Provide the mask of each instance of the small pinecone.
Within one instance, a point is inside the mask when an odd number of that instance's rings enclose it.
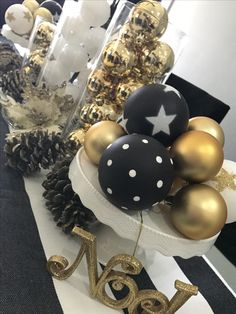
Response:
[[[10,96],[17,102],[18,102],[22,103],[23,99],[22,95],[24,86],[25,86],[25,81],[24,76],[20,70],[16,69],[8,72],[0,77],[0,89],[1,87],[3,93]]]
[[[16,136],[11,136],[6,139],[6,143],[4,147],[4,151],[6,155],[7,159],[6,165],[19,171],[24,174],[29,174],[36,171],[40,170],[41,167],[47,169],[51,166],[55,164],[56,161],[61,160],[68,154],[73,156],[78,149],[78,147],[73,146],[72,143],[68,144],[62,140],[60,133],[54,133],[56,132],[49,133],[43,130],[37,130],[29,132],[17,134]]]
[[[48,173],[47,178],[42,184],[45,190],[43,196],[46,200],[46,206],[51,212],[54,217],[54,219],[57,223],[57,226],[61,227],[65,233],[71,233],[72,229],[76,226],[78,226],[88,231],[89,231],[99,223],[92,211],[84,206],[81,201],[79,197],[72,189],[71,182],[68,176],[69,166],[72,160],[72,157],[68,157],[63,160],[58,162],[57,162],[51,172]]]

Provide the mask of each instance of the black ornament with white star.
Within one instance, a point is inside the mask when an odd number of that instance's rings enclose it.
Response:
[[[43,2],[41,2],[43,3],[39,6],[45,8],[49,10],[53,17],[53,21],[57,23],[62,12],[62,8],[60,4],[53,0],[47,0]]]
[[[134,134],[121,137],[112,143],[104,152],[100,161],[98,170],[99,174],[99,181],[102,189],[111,203],[122,209],[126,210],[133,209],[137,210],[148,209],[153,205],[165,199],[171,187],[174,175],[172,161],[169,156],[168,152],[164,146],[156,140],[148,136]]]
[[[182,95],[177,90],[170,86],[161,84],[153,84],[144,86],[138,89],[130,95],[125,104],[123,117],[120,123],[129,134],[135,133],[148,135],[153,137],[162,143],[166,147],[170,146],[178,136],[187,130],[189,115],[188,105]]]

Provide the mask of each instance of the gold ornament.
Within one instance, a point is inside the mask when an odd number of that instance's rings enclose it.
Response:
[[[106,116],[105,118],[104,110],[102,107],[95,104],[85,104],[87,105],[83,106],[80,112],[80,118],[82,122],[90,124],[94,124],[100,121],[105,120]]]
[[[211,135],[205,132],[201,131],[190,131],[183,134],[175,141],[170,150],[170,154],[173,160],[175,169],[178,176],[179,176],[185,180],[192,182],[201,182],[209,180],[217,174],[221,168],[224,160],[224,155],[222,147],[220,143]]]
[[[37,51],[32,52],[28,59],[28,62],[29,66],[34,72],[39,74],[39,73],[44,62],[44,52],[40,50],[35,50]]]
[[[168,21],[168,16],[166,10],[159,2],[155,1],[142,1],[134,7],[135,8],[131,11],[130,20],[130,26],[133,31],[137,34],[143,36],[145,41],[150,41],[157,37],[160,38],[164,33],[167,27]]]
[[[84,128],[80,128],[70,133],[68,137],[69,140],[74,141],[78,144],[84,145],[82,144],[84,144],[84,140],[86,132],[86,129]]]
[[[39,4],[36,0],[24,0],[22,4],[23,5],[28,8],[31,12],[33,15],[34,13],[37,9],[38,9],[40,5]]]
[[[128,22],[124,24],[119,33],[119,37],[123,44],[128,48],[132,47],[133,46],[135,42],[135,38],[134,33],[131,28],[129,22]]]
[[[213,188],[203,184],[194,184],[186,187],[179,191],[174,198],[171,213],[171,218],[173,223],[177,229],[179,231],[187,237],[196,240],[206,239],[211,237],[218,233],[223,227],[226,221],[227,215],[227,206],[222,196]]]
[[[52,22],[53,21],[53,17],[50,11],[47,9],[43,7],[39,7],[34,13],[34,18],[36,18],[38,16],[42,17],[45,20],[49,22]]]
[[[135,80],[131,78],[130,80],[130,78],[123,82],[119,83],[118,87],[117,85],[116,96],[116,101],[119,106],[123,109],[125,101],[129,96],[132,93],[137,89],[143,86],[143,83],[136,81]]]
[[[36,34],[35,40],[35,44],[38,46],[49,46],[53,38],[55,29],[54,25],[52,23],[45,21],[43,21],[38,27]]]
[[[81,242],[81,248],[74,262],[70,266],[68,261],[65,257],[56,255],[50,257],[47,263],[47,268],[50,274],[59,280],[64,280],[70,277],[80,264],[85,254],[86,255],[89,283],[89,288],[91,297],[96,298],[105,305],[116,310],[121,310],[128,307],[128,314],[133,314],[137,313],[139,308],[146,313],[158,313],[173,314],[185,304],[190,297],[198,295],[198,287],[176,280],[175,285],[176,292],[170,300],[162,293],[156,290],[139,290],[137,285],[130,275],[139,275],[143,267],[139,260],[134,256],[126,254],[121,254],[113,256],[107,263],[103,271],[99,276],[98,272],[97,263],[98,263],[96,237],[92,234],[78,227],[74,227],[72,233],[80,238]],[[106,286],[109,282],[116,291],[120,291],[122,288],[127,287],[128,292],[123,299],[116,300],[107,295]],[[118,266],[121,271],[114,270]]]
[[[210,118],[202,116],[198,116],[198,117],[191,118],[189,121],[188,130],[190,131],[194,130],[199,131],[203,131],[208,133],[215,137],[220,143],[223,147],[225,139],[223,130],[221,126],[214,120]]]
[[[113,87],[112,88],[112,83],[109,77],[107,71],[106,73],[105,69],[97,69],[91,73],[88,79],[87,88],[90,93],[94,95],[96,95],[102,92],[105,93],[109,92]]]
[[[174,64],[174,53],[171,47],[167,44],[163,42],[157,42],[155,48],[149,47],[144,47],[141,52],[140,61],[141,59],[141,63],[140,65],[144,72],[150,77],[160,77],[164,75],[166,73],[170,71]]]
[[[103,54],[103,64],[105,67],[108,72],[109,70],[112,75],[125,76],[129,74],[133,66],[134,66],[136,62],[136,58],[135,53],[126,48],[126,47],[122,41],[120,40],[114,40],[109,43],[108,43],[104,49]]]
[[[110,121],[103,121],[93,125],[88,131],[85,136],[84,145],[85,151],[90,160],[91,161],[95,164],[98,165],[101,157],[104,151],[107,147],[110,144],[120,137],[125,135],[125,133],[122,127],[118,124],[114,122]]]

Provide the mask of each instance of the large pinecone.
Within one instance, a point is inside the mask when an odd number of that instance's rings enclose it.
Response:
[[[46,207],[50,210],[54,217],[54,219],[57,223],[57,226],[61,227],[65,233],[71,233],[74,226],[78,226],[88,231],[89,231],[99,223],[92,211],[84,206],[81,201],[78,195],[73,191],[71,186],[71,182],[68,176],[69,166],[73,157],[68,157],[61,161],[57,162],[52,171],[48,173],[47,178],[42,184],[45,190],[43,195],[46,200]]]
[[[56,161],[61,160],[67,155],[74,155],[78,149],[78,143],[70,141],[64,142],[61,137],[61,133],[54,133],[56,132],[49,133],[48,131],[40,130],[32,131],[18,134],[14,136],[10,136],[6,139],[6,143],[4,147],[4,151],[6,155],[7,159],[6,165],[10,166],[10,167],[15,169],[24,174],[29,174],[36,171],[40,170],[41,167],[47,169],[51,166],[55,164]]]
[[[10,96],[17,102],[18,102],[22,103],[23,99],[22,95],[23,91],[23,89],[25,86],[25,80],[24,75],[22,71],[18,69],[16,69],[8,72],[4,74],[0,77],[0,89],[1,87],[3,93]]]

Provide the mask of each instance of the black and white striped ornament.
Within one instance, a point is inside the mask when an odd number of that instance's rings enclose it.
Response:
[[[99,164],[99,180],[102,190],[113,204],[124,210],[131,209],[141,210],[150,208],[153,205],[163,200],[167,195],[171,187],[174,176],[172,162],[167,151],[164,146],[153,138],[143,135],[132,134],[120,138],[113,142],[104,152]]]

